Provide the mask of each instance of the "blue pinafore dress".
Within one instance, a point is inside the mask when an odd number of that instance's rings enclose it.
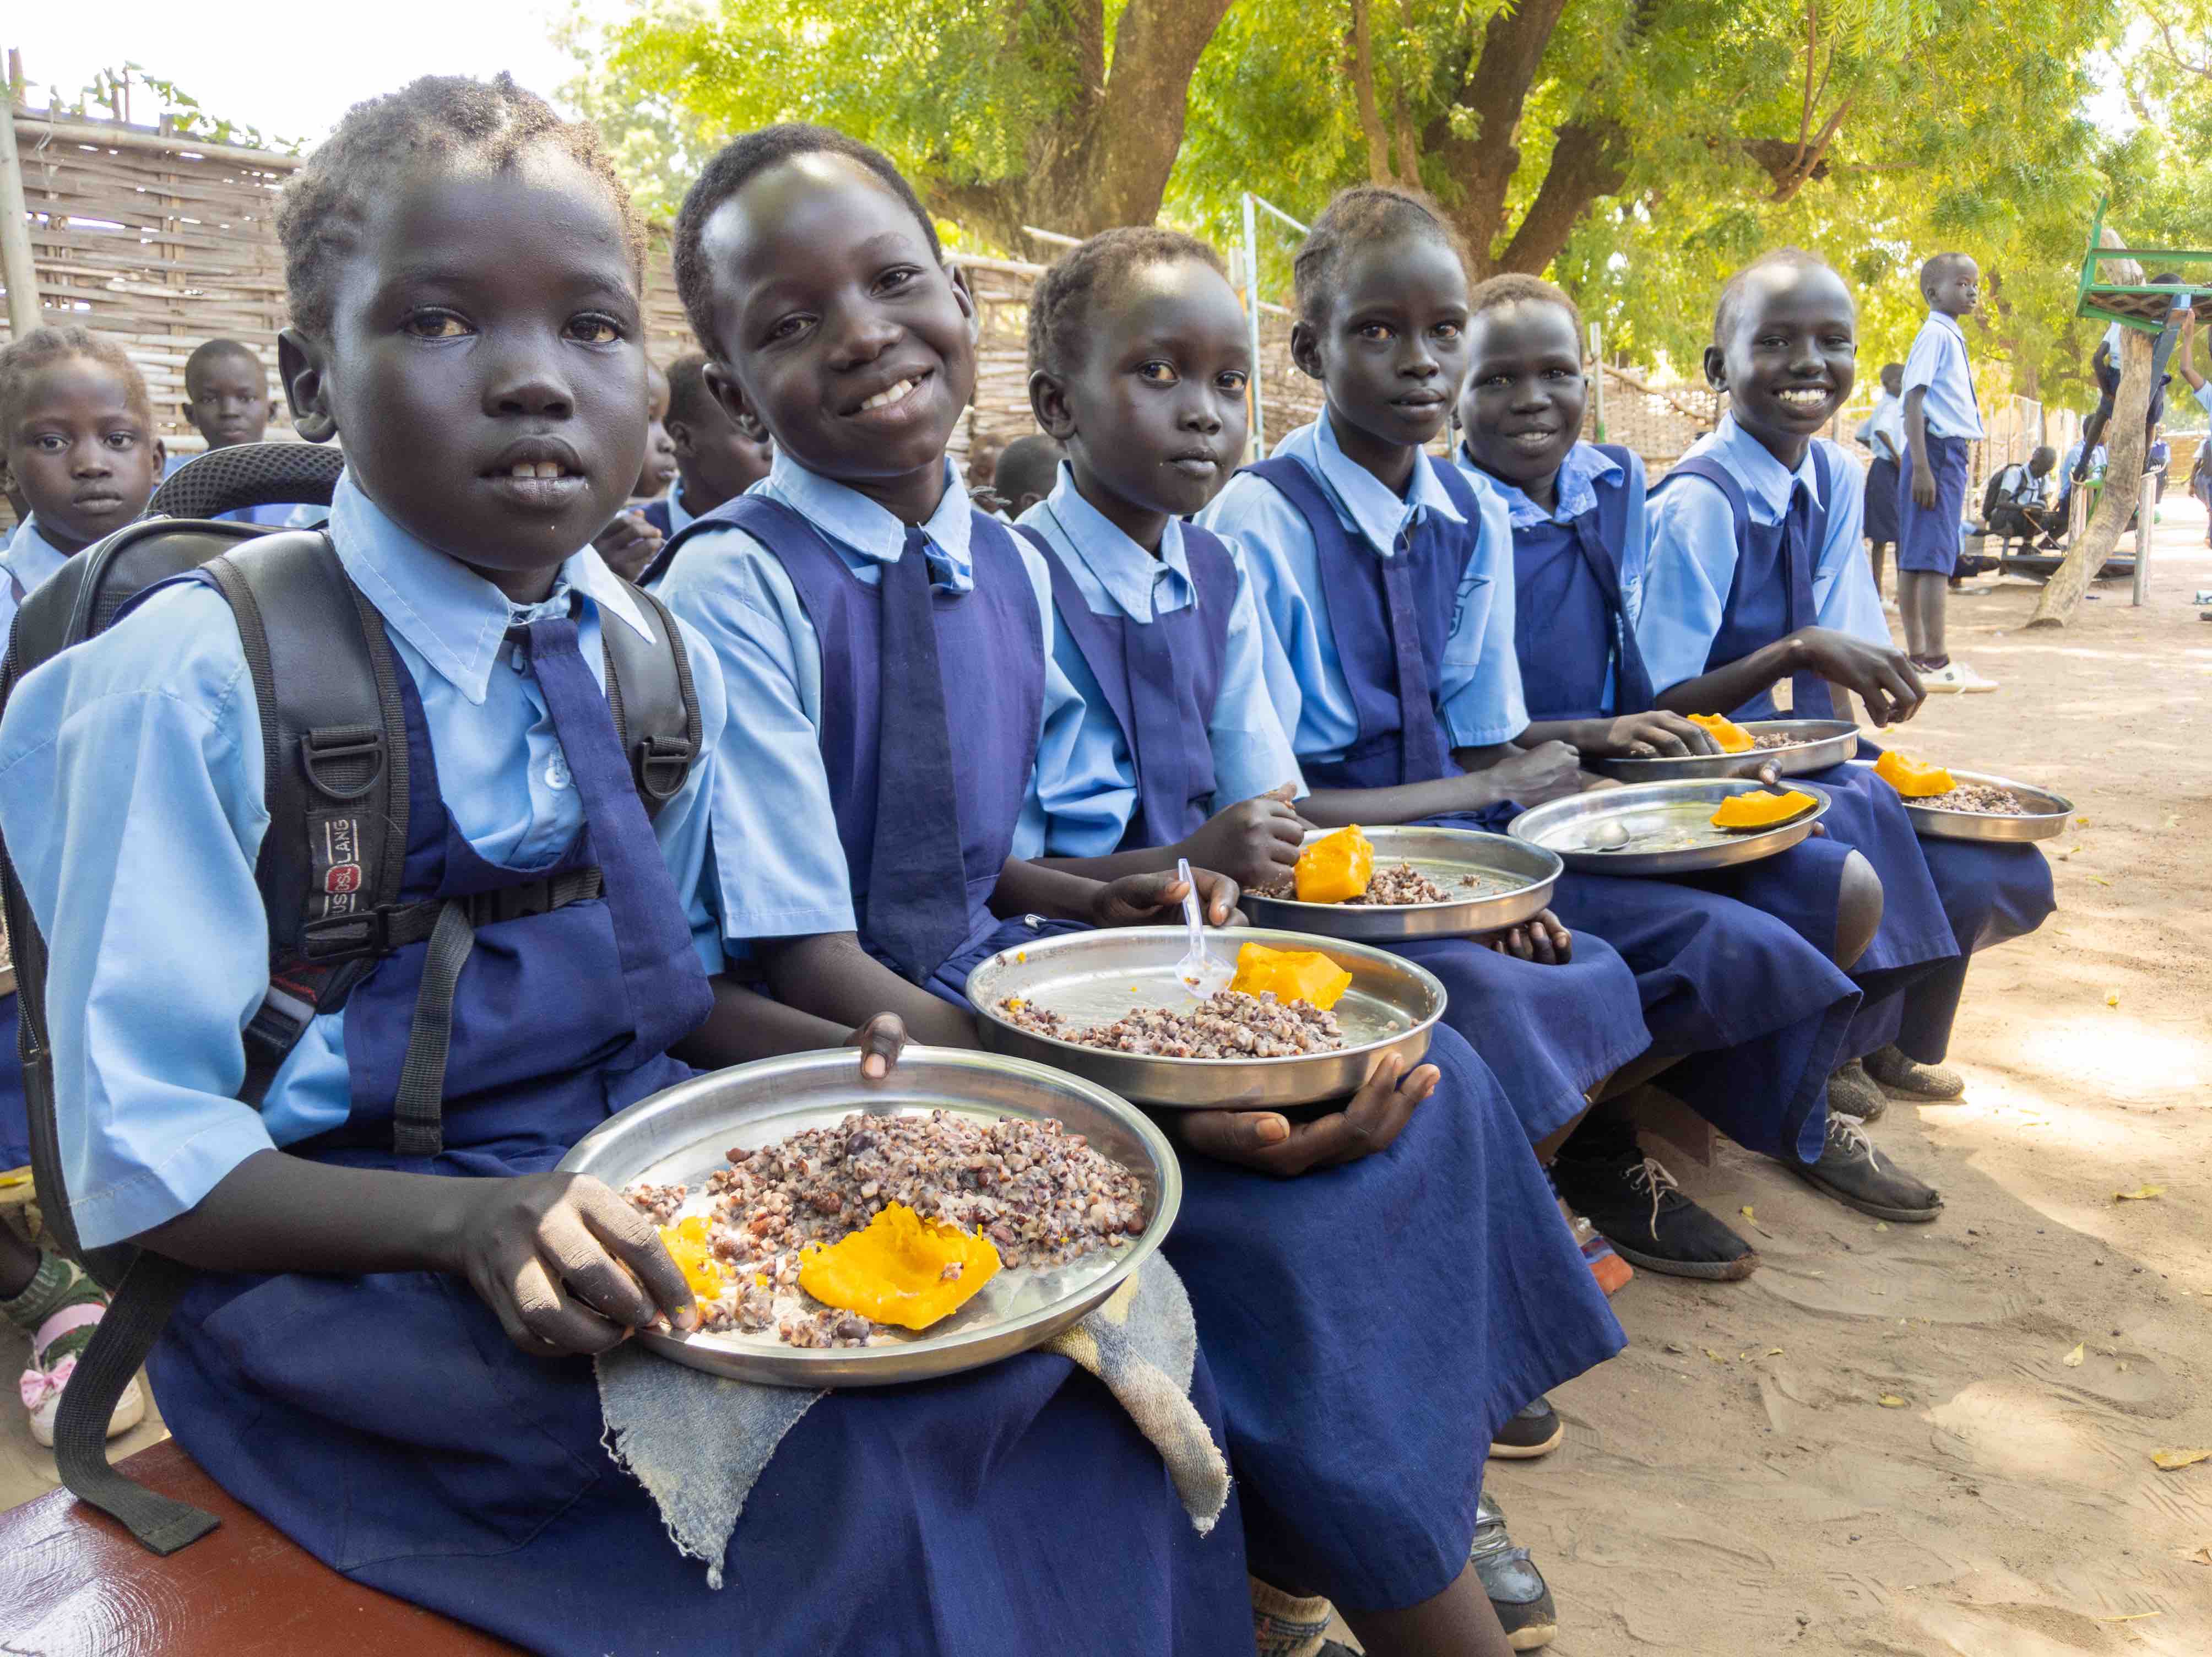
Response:
[[[1435,713],[1432,691],[1474,537],[1432,515],[1405,533],[1387,561],[1353,544],[1330,501],[1303,464],[1284,456],[1249,466],[1300,511],[1316,540],[1324,603],[1360,722],[1358,740],[1339,759],[1322,761],[1299,755],[1301,771],[1312,788],[1375,789],[1461,774]],[[1609,942],[1583,934],[1565,966],[1545,966],[1506,956],[1473,939],[1424,940],[1400,944],[1395,950],[1438,976],[1449,996],[1445,1019],[1481,1056],[1506,1090],[1532,1142],[1553,1134],[1586,1108],[1588,1090],[1651,1045],[1633,972]],[[1503,833],[1519,807],[1505,804],[1431,819],[1442,825]],[[1479,521],[1479,507],[1470,486],[1453,466],[1426,458],[1468,525]],[[1413,698],[1427,714],[1409,727],[1401,714],[1401,679],[1419,686]]]
[[[1249,1651],[1249,1605],[1233,1526],[1203,1542],[1194,1534],[1158,1455],[1103,1387],[1062,1358],[1031,1353],[942,1382],[832,1394],[794,1426],[751,1493],[718,1593],[670,1541],[650,1496],[607,1455],[592,1362],[523,1354],[464,1279],[422,1272],[353,1276],[209,1274],[189,1291],[149,1363],[167,1424],[222,1485],[328,1563],[359,1581],[546,1653],[742,1651],[753,1657],[913,1651],[996,1657],[1008,1652]],[[343,1127],[289,1152],[348,1166],[478,1179],[543,1172],[610,1113],[691,1074],[665,1051],[706,1017],[712,999],[678,900],[570,621],[536,623],[526,641],[578,790],[586,825],[568,852],[544,868],[506,869],[480,857],[447,818],[421,701],[404,662],[396,663],[408,728],[410,831],[403,898],[462,899],[480,920],[456,993],[438,1154],[395,1154],[392,1112],[426,949],[415,944],[380,960],[344,1009],[353,1113]],[[532,915],[527,892],[550,875],[594,866],[604,895]],[[1202,1364],[1195,1396],[1212,1409]]]
[[[1646,1021],[1658,1049],[1688,1055],[1668,1072],[1666,1087],[1737,1142],[1761,1154],[1817,1161],[1826,1140],[1826,1086],[1861,999],[1857,987],[1832,960],[1838,890],[1849,849],[1815,838],[1760,866],[1770,872],[1760,883],[1685,881],[1579,874],[1563,881],[1554,905],[1568,924],[1604,936],[1635,969]],[[1528,714],[1533,722],[1599,719],[1652,705],[1650,676],[1624,616],[1621,558],[1627,534],[1626,451],[1604,448],[1625,472],[1594,480],[1597,504],[1568,526],[1551,521],[1515,529],[1516,646]],[[1787,894],[1783,918],[1764,911],[1756,895],[1770,889]],[[1800,932],[1800,924],[1828,941],[1820,946]]]
[[[1287,1181],[1186,1155],[1182,1212],[1164,1248],[1194,1301],[1202,1355],[1218,1389],[1253,1571],[1266,1580],[1361,1608],[1400,1608],[1433,1597],[1467,1568],[1484,1459],[1492,1432],[1522,1403],[1614,1354],[1624,1341],[1492,1075],[1465,1044],[1440,1029],[1428,1057],[1443,1071],[1439,1088],[1387,1153]],[[923,981],[949,1000],[988,955],[1071,923],[990,923],[984,901],[1012,839],[1031,765],[1046,662],[1033,588],[1008,532],[978,514],[972,539],[976,587],[960,600],[933,601],[941,653],[975,686],[959,736],[980,763],[955,766],[958,826],[969,848],[967,914],[935,925],[935,936],[970,938]],[[880,607],[803,519],[780,508],[738,521],[781,560],[820,638],[825,691],[823,749],[850,868],[881,866],[876,801],[899,802],[885,835],[914,838],[933,784],[908,756],[915,745],[877,744],[894,702],[927,702],[928,690],[899,679],[899,654],[877,646],[896,626],[888,576]],[[1125,673],[1137,744],[1195,715],[1196,698],[1136,714],[1136,699],[1165,702],[1158,679]],[[860,905],[864,945],[892,959],[878,934],[899,923],[880,889]],[[945,904],[909,887],[897,899],[911,911]],[[833,684],[854,700],[833,724],[827,716]],[[1202,722],[1181,737],[1195,754],[1208,743]],[[1116,659],[1085,656],[1104,679]],[[1193,679],[1218,684],[1218,659]]]
[[[2056,906],[2048,862],[2036,846],[1919,838],[1894,790],[1864,768],[1844,765],[1808,776],[1832,796],[1823,825],[1830,838],[1867,856],[1884,886],[1884,914],[1875,941],[1850,972],[1866,996],[1844,1044],[1846,1059],[1893,1043],[1917,1061],[1934,1064],[1945,1056],[1972,953],[2034,930]],[[1740,482],[1709,457],[1692,456],[1671,471],[1658,487],[1674,487],[1676,478],[1697,478],[1719,490],[1730,506],[1739,559],[1705,668],[1709,672],[1817,621],[1812,576],[1835,486],[1830,456],[1817,441],[1813,448],[1823,504],[1814,505],[1799,494],[1781,525],[1752,522]],[[1814,674],[1793,679],[1793,704],[1822,717],[1834,707],[1832,687]],[[1763,691],[1730,716],[1742,720],[1777,716],[1771,691]],[[1875,758],[1881,747],[1862,736],[1860,756]]]

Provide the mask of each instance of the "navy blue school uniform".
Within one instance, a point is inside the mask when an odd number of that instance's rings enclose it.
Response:
[[[1516,676],[1487,672],[1486,661],[1510,658],[1513,616],[1509,539],[1500,504],[1449,465],[1423,460],[1402,500],[1342,453],[1326,417],[1286,436],[1273,458],[1234,477],[1199,522],[1243,547],[1258,604],[1286,664],[1289,686],[1280,701],[1306,782],[1316,788],[1371,788],[1457,773],[1449,750],[1508,740],[1527,725]],[[1465,938],[1408,942],[1398,950],[1439,976],[1450,996],[1446,1018],[1496,1072],[1532,1141],[1547,1137],[1585,1109],[1587,1090],[1649,1046],[1632,972],[1603,938],[1583,935],[1564,966],[1517,960]],[[1440,712],[1401,730],[1397,691],[1401,668],[1424,685],[1416,700]],[[1515,813],[1509,808],[1436,819],[1449,825],[1498,830]]]
[[[239,1102],[241,1024],[268,985],[252,873],[263,798],[256,706],[228,607],[198,584],[159,592],[108,633],[30,674],[0,724],[0,824],[47,936],[64,1149],[77,1222],[92,1245],[131,1237],[191,1208],[241,1160],[270,1148],[344,1166],[477,1178],[543,1172],[611,1112],[690,1074],[665,1051],[705,1017],[722,959],[707,844],[726,699],[714,654],[686,631],[707,752],[680,794],[649,824],[605,710],[600,630],[659,623],[587,547],[568,560],[548,600],[526,608],[398,527],[345,479],[332,504],[332,536],[349,572],[386,619],[407,722],[410,807],[404,899],[510,892],[586,867],[600,871],[600,896],[480,925],[456,991],[440,1151],[402,1156],[393,1149],[393,1106],[426,949],[416,944],[381,959],[342,1009],[316,1018],[257,1112]],[[1034,1353],[937,1384],[832,1394],[794,1427],[750,1496],[719,1592],[671,1544],[651,1498],[606,1453],[592,1363],[521,1353],[464,1280],[418,1271],[364,1276],[207,1274],[188,1293],[149,1366],[167,1425],[222,1486],[328,1563],[360,1581],[548,1653],[726,1649],[779,1654],[1006,1651],[1249,1650],[1249,1608],[1236,1537],[1195,1538],[1158,1456],[1103,1387],[1062,1359]],[[1202,1365],[1194,1395],[1213,1409]]]
[[[1746,870],[1684,882],[1593,875],[1566,882],[1559,912],[1573,925],[1599,931],[1635,968],[1655,1045],[1690,1056],[1668,1075],[1668,1087],[1737,1142],[1765,1154],[1817,1160],[1826,1142],[1826,1086],[1861,995],[1831,958],[1846,849],[1816,838]],[[1504,502],[1512,529],[1516,611],[1515,647],[1531,721],[1607,719],[1652,706],[1650,678],[1627,622],[1642,570],[1645,494],[1641,459],[1626,448],[1577,443],[1562,463],[1550,512],[1505,482],[1486,480]]]
[[[1705,673],[1807,625],[1832,627],[1887,645],[1890,634],[1860,545],[1859,491],[1851,485],[1852,463],[1838,446],[1817,439],[1794,474],[1725,415],[1718,429],[1692,448],[1651,499],[1652,526],[1635,635],[1656,691]],[[1919,839],[1895,792],[1863,767],[1842,765],[1810,776],[1832,799],[1823,825],[1831,840],[1865,855],[1883,883],[1885,908],[1874,942],[1851,971],[1867,996],[1844,1045],[1846,1058],[1893,1043],[1923,1063],[1937,1063],[1946,1050],[1970,952],[2033,929],[2053,908],[2050,868],[2036,847]],[[1831,711],[1832,688],[1814,676],[1801,674],[1793,685],[1793,706]],[[1774,716],[1774,697],[1765,691],[1732,714],[1745,720]]]
[[[1488,1436],[1522,1402],[1618,1350],[1620,1333],[1563,1224],[1531,1233],[1528,1216],[1557,1210],[1493,1079],[1465,1045],[1442,1031],[1431,1053],[1445,1079],[1388,1153],[1287,1181],[1188,1157],[1182,1210],[1165,1251],[1191,1291],[1204,1356],[1219,1388],[1255,1572],[1356,1607],[1400,1608],[1439,1593],[1466,1569]],[[664,592],[757,686],[757,704],[738,694],[725,748],[754,770],[797,763],[789,738],[804,723],[814,748],[807,775],[779,777],[752,820],[716,811],[715,846],[750,844],[775,823],[829,823],[826,854],[849,869],[836,893],[871,953],[958,1005],[968,973],[988,955],[1040,935],[1028,921],[994,922],[987,904],[1006,856],[1037,854],[1044,803],[1069,796],[1064,754],[1085,709],[1054,661],[1050,576],[1043,554],[969,505],[949,467],[945,501],[927,525],[910,530],[850,490],[805,472],[779,454],[768,483],[716,511],[672,569]],[[796,890],[766,905],[796,913],[811,899]],[[933,738],[905,715],[918,708],[939,727]]]

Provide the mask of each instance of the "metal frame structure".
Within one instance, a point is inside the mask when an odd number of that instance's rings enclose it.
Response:
[[[2110,247],[2100,246],[2106,198],[2100,196],[2083,259],[2077,293],[2076,315],[2112,322],[2155,336],[2162,332],[2173,298],[2212,294],[2212,282],[2183,284],[2106,283],[2096,280],[2100,265],[2107,261],[2129,260],[2136,262],[2180,261],[2212,265],[2212,250]],[[2114,295],[2142,295],[2169,302],[2154,320],[2132,308],[2117,308],[2101,302]]]
[[[1303,237],[1310,233],[1310,227],[1251,191],[1242,192],[1245,307],[1253,368],[1249,386],[1251,411],[1249,443],[1255,459],[1266,457],[1261,362],[1261,302],[1258,292],[1259,253],[1257,235],[1258,213],[1263,210]]]

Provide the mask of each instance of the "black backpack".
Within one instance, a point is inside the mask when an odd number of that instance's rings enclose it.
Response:
[[[163,482],[145,517],[81,552],[21,606],[0,673],[0,711],[22,677],[56,655],[105,631],[133,600],[159,582],[204,568],[232,607],[255,689],[264,749],[266,829],[255,871],[269,925],[270,991],[244,1032],[247,1068],[240,1098],[258,1107],[277,1069],[317,1014],[336,1010],[380,958],[413,941],[432,941],[424,984],[443,987],[445,1007],[426,992],[411,1033],[394,1137],[410,1155],[436,1152],[452,991],[477,925],[597,896],[599,871],[584,870],[496,893],[481,904],[398,901],[408,832],[407,740],[392,654],[380,615],[347,577],[326,533],[207,521],[216,512],[268,503],[328,503],[343,461],[335,451],[297,443],[239,446],[210,452]],[[136,1484],[106,1463],[106,1424],[195,1271],[178,1262],[125,1245],[84,1250],[74,1226],[61,1166],[45,1002],[46,946],[1,844],[0,890],[18,973],[19,1028],[35,1184],[47,1227],[116,1297],[67,1384],[55,1423],[57,1468],[73,1493],[113,1515],[153,1550],[167,1555],[215,1527],[214,1517]],[[674,619],[655,597],[639,593],[661,639],[651,643],[625,626],[602,629],[610,709],[648,816],[679,792],[700,750],[701,721],[690,666]]]

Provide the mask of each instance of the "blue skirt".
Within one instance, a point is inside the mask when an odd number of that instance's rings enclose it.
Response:
[[[30,1153],[24,1073],[18,1051],[18,996],[12,993],[0,998],[0,1173],[27,1165]]]
[[[1441,1593],[1466,1569],[1485,1458],[1493,1433],[1522,1404],[1617,1353],[1626,1340],[1564,1221],[1521,1122],[1482,1058],[1441,1024],[1427,1054],[1443,1079],[1388,1152],[1285,1181],[1194,1155],[1183,1156],[1183,1207],[1164,1250],[1189,1288],[1202,1349],[1219,1391],[1254,1574],[1266,1581],[1362,1610],[1408,1607]],[[945,969],[957,972],[1039,933],[1016,921]]]
[[[1899,466],[1895,494],[1899,527],[1897,563],[1899,570],[1937,573],[1948,576],[1955,570],[1961,546],[1962,524],[1970,469],[1969,444],[1966,439],[1938,436],[1931,433],[1926,438],[1927,460],[1935,474],[1936,496],[1933,507],[1922,509],[1911,496],[1910,470]]]
[[[1873,460],[1867,470],[1864,484],[1863,536],[1868,541],[1882,544],[1893,543],[1899,539],[1899,476],[1900,469],[1897,462],[1883,458]]]
[[[149,1365],[162,1416],[184,1447],[227,1489],[337,1570],[538,1651],[592,1657],[611,1651],[744,1651],[750,1657],[913,1652],[994,1657],[1017,1651],[1212,1654],[1253,1648],[1249,1604],[1236,1502],[1207,1538],[1196,1536],[1158,1456],[1102,1384],[1061,1357],[1031,1352],[945,1381],[832,1393],[794,1426],[755,1487],[731,1543],[723,1590],[708,1588],[703,1564],[678,1554],[647,1493],[602,1448],[599,1400],[591,1362],[522,1354],[465,1282],[428,1273],[358,1277],[212,1275],[191,1288]],[[1219,1406],[1202,1351],[1192,1396],[1224,1442]]]
[[[1744,1148],[1763,1154],[1817,1160],[1826,1137],[1826,1086],[1860,1001],[1860,990],[1830,959],[1842,853],[1824,847],[1799,860],[1799,848],[1766,862],[1791,864],[1771,884],[1790,887],[1794,917],[1809,925],[1825,911],[1829,946],[1819,948],[1790,923],[1725,892],[1663,880],[1568,874],[1559,882],[1553,907],[1580,935],[1602,936],[1632,968],[1653,1046],[1687,1057],[1668,1073],[1666,1087]]]

